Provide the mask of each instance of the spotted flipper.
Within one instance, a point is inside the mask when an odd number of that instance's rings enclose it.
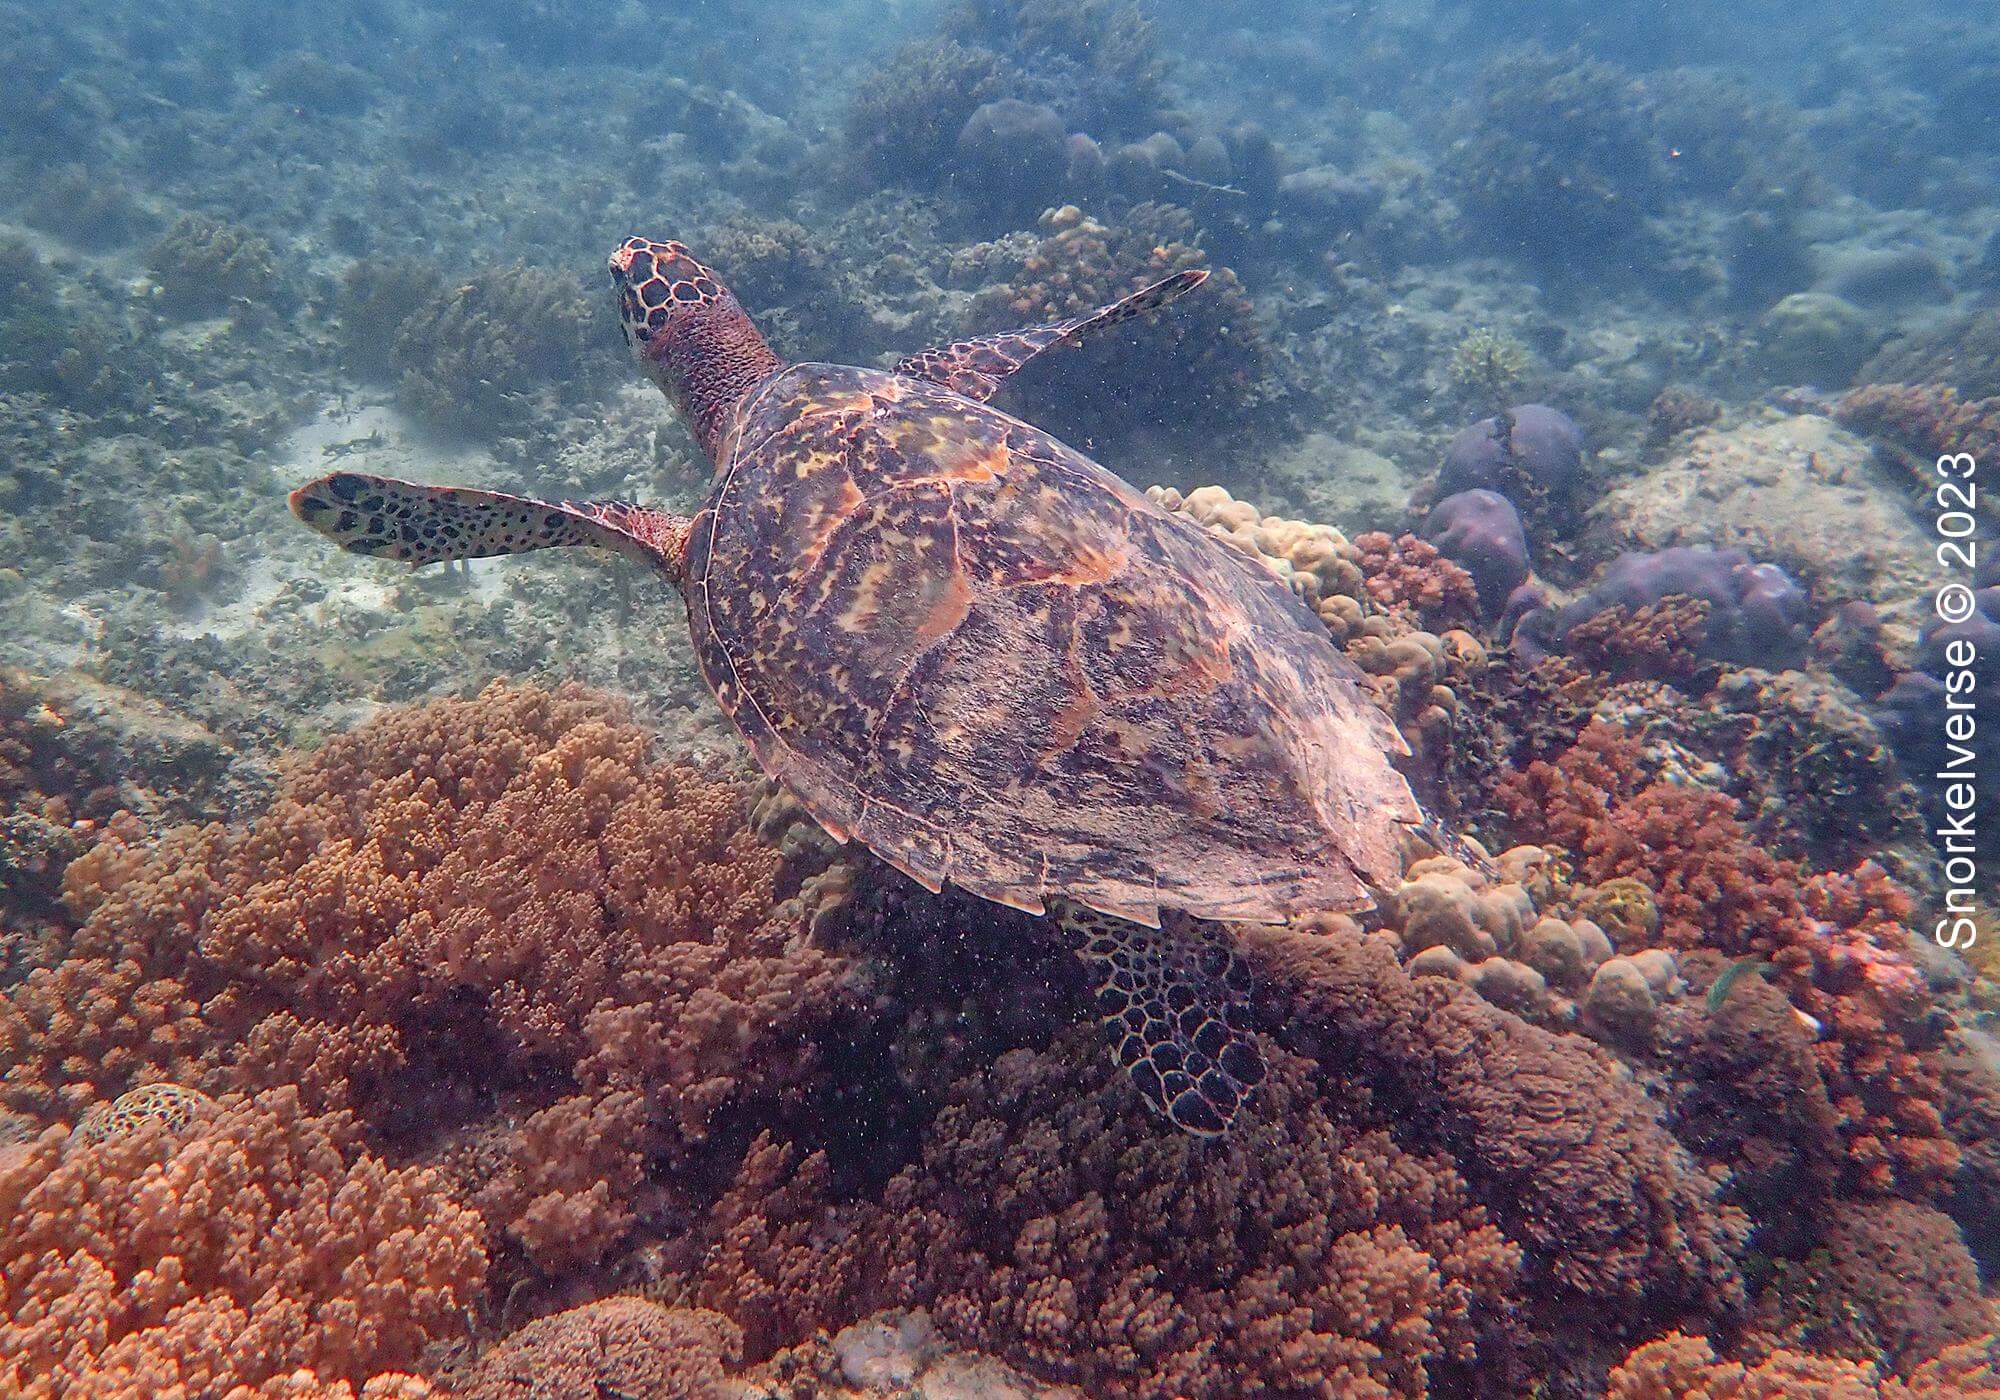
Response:
[[[1204,282],[1210,274],[1204,269],[1185,270],[1092,312],[1049,325],[980,337],[922,351],[899,360],[893,372],[938,383],[965,397],[984,402],[998,390],[1003,381],[1040,353],[1164,306]]]
[[[1249,1023],[1250,972],[1220,931],[1182,916],[1169,916],[1158,930],[1065,903],[1052,909],[1072,947],[1090,969],[1098,985],[1096,1001],[1116,1058],[1150,1106],[1192,1135],[1211,1136],[1225,1132],[1265,1073],[1261,1052]]]
[[[651,508],[616,502],[551,502],[479,489],[429,486],[379,476],[342,472],[320,477],[290,493],[290,508],[301,521],[351,552],[406,562],[415,567],[446,560],[488,557],[557,547],[588,546],[612,549],[678,575],[689,521]]]

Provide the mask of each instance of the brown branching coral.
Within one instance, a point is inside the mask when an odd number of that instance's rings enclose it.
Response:
[[[1995,1364],[1990,1344],[1965,1344],[1916,1369],[1906,1380],[1887,1376],[1873,1363],[1780,1350],[1755,1363],[1721,1360],[1708,1340],[1676,1332],[1636,1348],[1610,1375],[1605,1400],[2000,1400],[2000,1370]]]
[[[824,1080],[811,1035],[858,1007],[855,966],[808,944],[811,894],[780,899],[781,856],[748,830],[744,787],[729,777],[647,760],[647,737],[613,706],[579,692],[494,687],[479,699],[398,713],[331,743],[291,772],[269,811],[247,827],[182,829],[148,850],[109,841],[71,870],[69,896],[86,917],[65,958],[0,998],[4,1101],[33,1114],[70,1117],[142,1080],[168,1079],[216,1094],[288,1083],[313,1107],[366,1107],[376,1130],[420,1141],[472,1118],[493,1095],[512,1095],[519,1121],[482,1149],[475,1198],[495,1229],[551,1271],[589,1262],[623,1231],[646,1156],[698,1151],[722,1113],[751,1101],[774,1119],[803,1111]],[[572,1131],[592,1134],[587,1151],[550,1151]]]
[[[239,1384],[276,1396],[290,1373],[305,1368],[328,1387],[408,1365],[430,1341],[457,1335],[487,1270],[478,1216],[444,1193],[442,1180],[426,1169],[395,1169],[360,1148],[356,1123],[346,1114],[309,1116],[292,1090],[280,1088],[229,1106],[182,1137],[160,1122],[94,1142],[75,1142],[60,1127],[0,1153],[0,1208],[10,1222],[0,1272],[8,1285],[0,1301],[0,1390],[29,1399],[226,1393]]]
[[[1458,564],[1442,556],[1436,546],[1407,533],[1397,538],[1379,530],[1355,537],[1368,597],[1382,610],[1406,614],[1419,626],[1432,631],[1478,627],[1480,619],[1479,598],[1471,575]]]
[[[1566,648],[1575,659],[1592,669],[1617,677],[1663,680],[1686,686],[1717,669],[1699,654],[1707,633],[1708,602],[1681,593],[1635,608],[1614,603],[1571,627],[1566,636]]]
[[[727,1319],[707,1311],[670,1309],[637,1297],[620,1296],[581,1306],[532,1322],[487,1351],[457,1390],[462,1400],[538,1400],[542,1396],[631,1397],[635,1400],[720,1400],[725,1362],[737,1356],[741,1335]]]
[[[961,1082],[927,1132],[921,1161],[891,1181],[878,1204],[842,1211],[826,1201],[826,1161],[763,1142],[717,1213],[718,1236],[700,1274],[697,1299],[753,1320],[753,1345],[768,1349],[811,1319],[858,1315],[880,1291],[928,1302],[943,1329],[961,1343],[1012,1357],[1106,1396],[1303,1394],[1382,1397],[1422,1393],[1430,1378],[1457,1374],[1490,1342],[1500,1362],[1518,1255],[1467,1195],[1448,1159],[1400,1149],[1386,1132],[1342,1121],[1318,1100],[1307,1067],[1294,1059],[1279,1068],[1249,1131],[1210,1148],[1156,1130],[1105,1064],[1090,1027],[1077,1028],[1047,1051],[1014,1050]]]
[[[1927,483],[1934,480],[1928,460],[1947,453],[1969,453],[1982,462],[2000,456],[2000,398],[1966,398],[1950,385],[1934,383],[1868,383],[1846,393],[1835,406],[1835,415],[1842,424],[1858,431],[1878,435],[1925,459],[1919,476]]]

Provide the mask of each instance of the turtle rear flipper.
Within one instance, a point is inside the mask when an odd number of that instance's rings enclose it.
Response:
[[[1150,1106],[1192,1135],[1212,1136],[1224,1133],[1265,1073],[1262,1055],[1249,1024],[1250,972],[1220,932],[1185,917],[1169,916],[1158,929],[1062,903],[1052,910],[1076,954],[1088,965],[1097,983],[1096,1005],[1117,1060]]]
[[[1203,268],[1182,271],[1087,314],[1047,325],[980,337],[924,350],[906,357],[896,364],[893,372],[938,383],[967,398],[982,402],[990,398],[1007,378],[1039,354],[1163,306],[1203,283],[1210,274]]]
[[[678,575],[689,522],[683,517],[623,502],[551,502],[475,488],[430,486],[360,473],[338,472],[316,479],[290,493],[289,506],[298,519],[351,552],[406,562],[416,567],[447,560],[498,556],[558,547],[590,546],[611,549]]]

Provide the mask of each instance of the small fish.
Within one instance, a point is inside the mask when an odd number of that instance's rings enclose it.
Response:
[[[1719,1010],[1738,981],[1747,975],[1764,976],[1774,970],[1775,964],[1750,956],[1731,962],[1716,979],[1706,995],[1706,1008],[1711,1015]]]

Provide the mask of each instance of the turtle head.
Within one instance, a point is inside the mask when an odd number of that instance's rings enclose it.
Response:
[[[783,366],[734,296],[682,243],[635,237],[627,238],[609,258],[625,338],[640,364],[681,411],[704,449],[715,458],[726,434],[732,409],[752,387]]]

